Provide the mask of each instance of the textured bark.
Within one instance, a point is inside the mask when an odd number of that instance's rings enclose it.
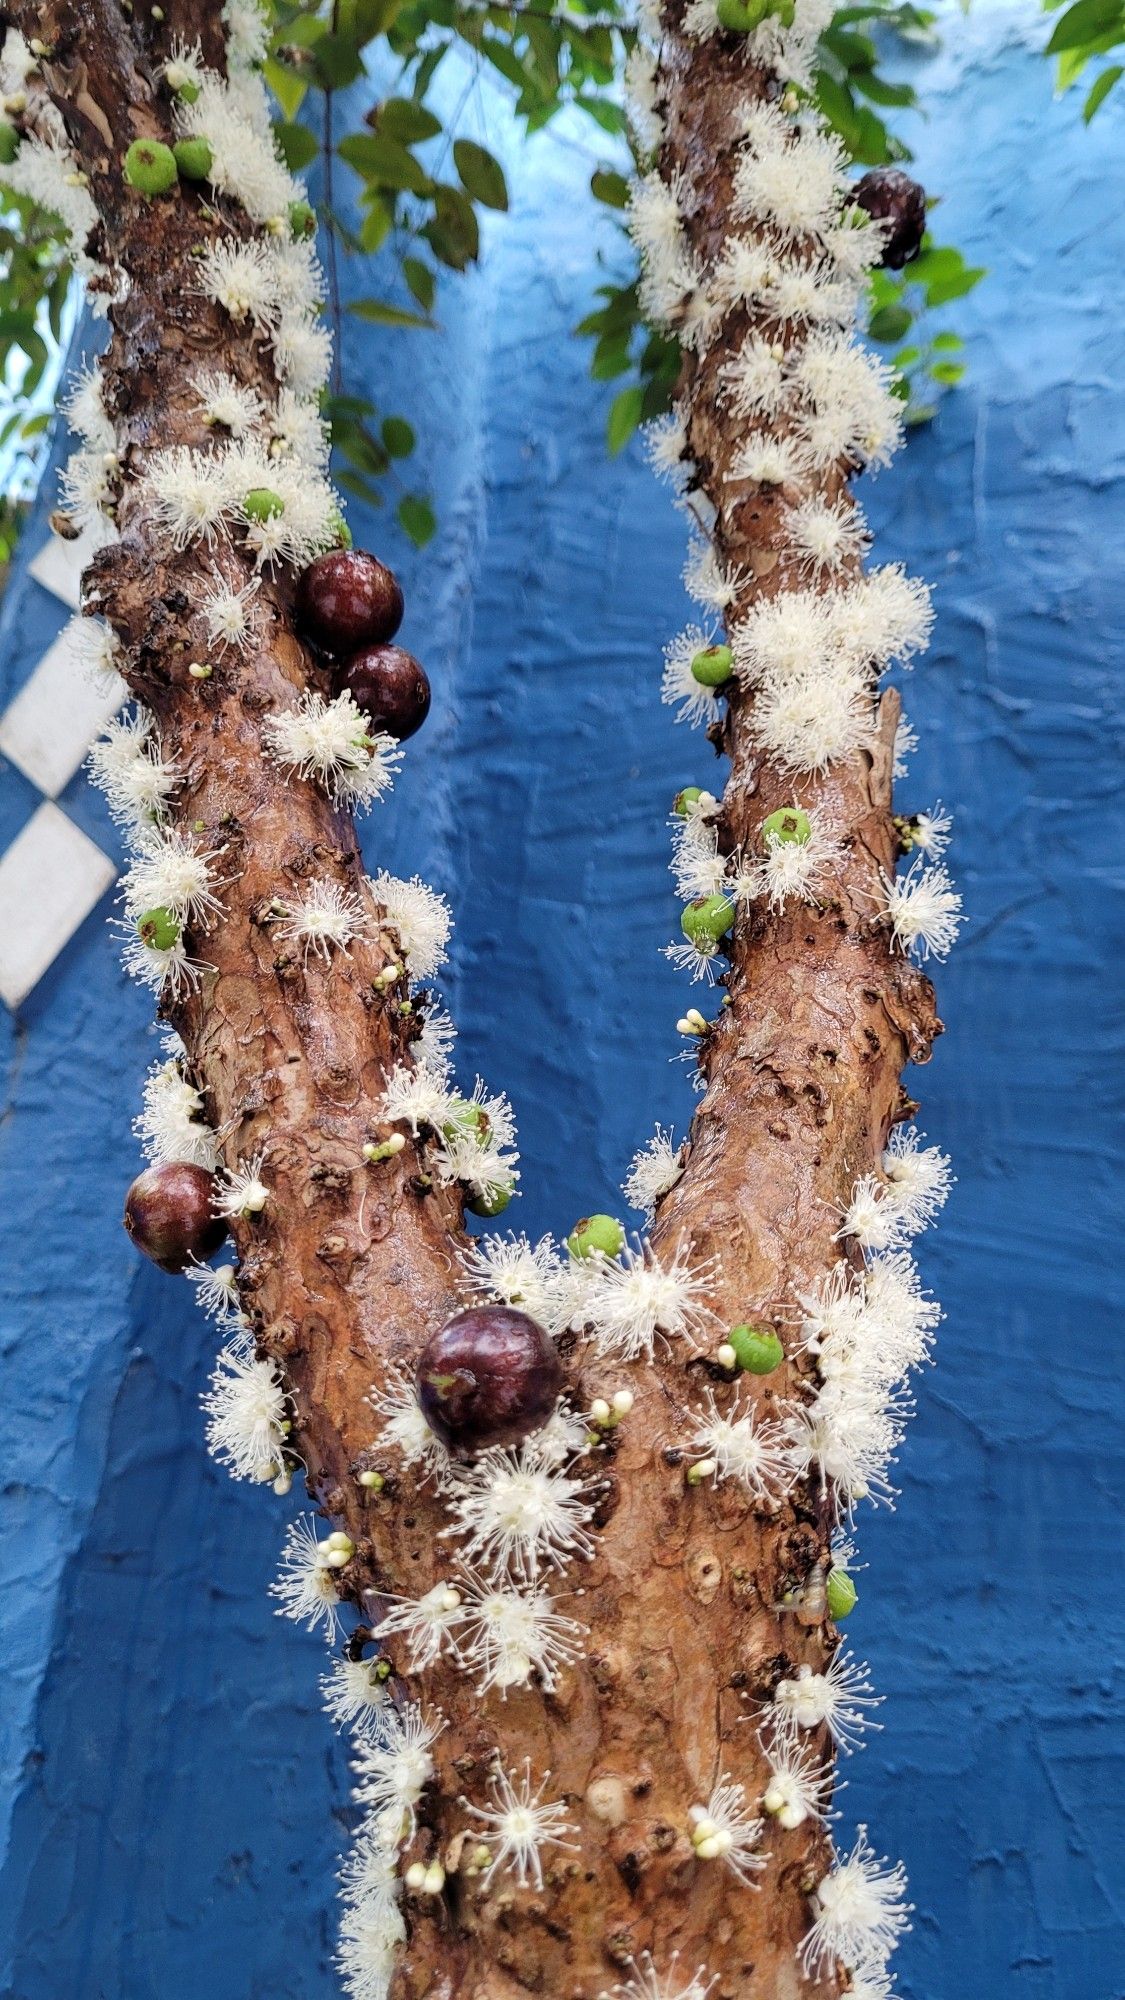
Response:
[[[194,948],[211,966],[199,993],[172,1010],[229,1166],[261,1150],[271,1199],[262,1217],[234,1224],[243,1293],[263,1350],[283,1362],[312,1493],[358,1544],[340,1590],[370,1614],[381,1592],[422,1593],[449,1570],[446,1507],[372,1444],[378,1427],[367,1397],[396,1359],[409,1360],[455,1305],[461,1211],[453,1193],[430,1188],[416,1147],[375,1168],[362,1164],[385,1074],[410,1044],[402,987],[381,994],[372,981],[398,955],[392,936],[359,943],[326,966],[278,946],[268,911],[315,874],[367,895],[350,820],[262,756],[260,720],[320,672],[293,630],[290,578],[263,583],[269,642],[199,683],[186,673],[204,644],[194,609],[204,558],[172,554],[141,513],[135,481],[152,449],[206,441],[184,386],[189,364],[201,356],[270,393],[269,355],[193,290],[194,250],[219,226],[194,193],[148,205],[122,185],[119,158],[133,136],[167,133],[152,70],[173,32],[202,33],[209,61],[221,61],[215,11],[169,4],[163,29],[104,0],[11,9],[11,17],[53,46],[45,77],[89,172],[112,256],[132,277],[130,300],[112,311],[106,399],[119,430],[121,540],[95,562],[88,595],[127,643],[129,685],[157,714],[164,750],[186,774],[173,817],[222,854],[222,914]],[[628,1381],[637,1407],[591,1461],[598,1497],[596,1556],[570,1584],[584,1595],[561,1605],[590,1628],[586,1655],[550,1696],[534,1689],[480,1698],[464,1675],[444,1667],[411,1679],[409,1691],[445,1712],[437,1772],[402,1864],[449,1852],[468,1825],[462,1798],[485,1804],[492,1753],[550,1776],[578,1829],[579,1851],[549,1854],[543,1892],[451,1874],[441,1899],[407,1899],[410,1933],[393,2000],[592,2000],[643,1951],[717,1974],[716,1999],[789,2000],[801,1987],[794,1952],[808,1924],[807,1892],[829,1863],[828,1838],[813,1820],[790,1833],[770,1825],[760,1894],[693,1856],[687,1813],[727,1771],[758,1799],[767,1775],[751,1717],[799,1661],[822,1667],[838,1641],[830,1624],[806,1626],[776,1607],[826,1554],[829,1523],[819,1492],[809,1489],[766,1516],[733,1490],[687,1487],[676,1446],[691,1431],[700,1383],[723,1374],[681,1348],[624,1371],[570,1336],[561,1345],[580,1406]],[[712,1302],[723,1323],[771,1315],[784,1337],[794,1288],[835,1261],[834,1232],[856,1176],[874,1169],[900,1104],[901,1065],[925,1056],[936,1027],[928,982],[892,953],[872,901],[878,872],[896,853],[890,806],[894,699],[884,700],[877,745],[804,790],[831,804],[847,849],[830,904],[739,919],[724,1009],[700,1052],[709,1083],[693,1124],[686,1175],[661,1207],[653,1244],[719,1260]],[[705,256],[727,233],[732,103],[750,74],[726,37],[697,49],[669,37],[671,157],[697,192],[691,230]],[[775,499],[731,499],[722,479],[739,439],[716,402],[723,345],[689,375],[692,449],[718,516],[718,545],[770,592],[788,583]],[[792,795],[792,782],[755,751],[752,702],[736,694],[722,744],[733,760],[722,825],[733,848]],[[801,1392],[801,1364],[743,1388],[767,1404]],[[226,546],[213,558],[239,583],[249,571],[244,557]],[[355,1481],[368,1464],[387,1475],[377,1499]],[[828,1974],[816,1990],[831,1997],[843,1982]]]

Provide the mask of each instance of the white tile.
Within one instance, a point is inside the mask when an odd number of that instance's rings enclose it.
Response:
[[[87,529],[74,541],[68,542],[53,533],[28,564],[28,571],[40,584],[74,610],[79,608],[81,575],[95,551],[106,543],[105,531]]]
[[[69,625],[52,643],[0,719],[0,750],[47,795],[55,798],[78,769],[95,735],[119,706],[127,690],[118,676],[109,691],[97,684],[75,654]]]
[[[13,1009],[29,994],[116,877],[116,865],[53,804],[45,801],[0,858],[0,997]]]

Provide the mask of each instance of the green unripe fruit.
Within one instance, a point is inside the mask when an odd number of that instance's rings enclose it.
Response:
[[[702,788],[695,786],[690,786],[682,789],[676,796],[673,802],[673,810],[677,816],[687,818],[691,810],[703,795]]]
[[[200,86],[190,78],[177,85],[175,95],[183,102],[187,104],[193,104],[198,100],[200,93]]]
[[[721,644],[705,648],[695,654],[691,663],[691,675],[700,685],[711,688],[717,688],[723,685],[731,678],[732,666],[732,652],[729,646]]]
[[[136,926],[137,934],[143,944],[153,949],[165,951],[173,948],[180,939],[180,925],[168,908],[157,906],[143,913],[137,920]]]
[[[474,1215],[489,1219],[494,1218],[502,1213],[511,1202],[515,1189],[513,1181],[497,1187],[488,1195],[479,1195],[468,1200],[465,1205]]]
[[[732,32],[749,32],[757,25],[761,17],[755,6],[746,4],[746,0],[718,0],[716,12],[721,26]]]
[[[830,1616],[836,1623],[846,1619],[858,1602],[858,1594],[852,1580],[846,1571],[834,1567],[829,1573],[826,1583],[826,1604]]]
[[[19,149],[20,141],[20,135],[16,128],[6,121],[0,121],[0,164],[9,164],[14,160]]]
[[[490,1129],[490,1120],[482,1105],[474,1101],[456,1098],[450,1101],[447,1118],[441,1127],[443,1136],[450,1141],[466,1136],[473,1136],[483,1143]]]
[[[284,504],[280,496],[272,489],[264,488],[256,488],[249,491],[244,497],[242,504],[244,515],[252,521],[264,522],[284,512]]]
[[[765,1375],[777,1368],[785,1357],[781,1341],[773,1331],[742,1324],[731,1329],[727,1344],[733,1349],[739,1368],[756,1375]]]
[[[138,139],[130,145],[124,157],[124,171],[126,182],[149,199],[165,192],[176,184],[178,177],[176,158],[171,148],[158,140]]]
[[[315,212],[309,203],[303,200],[296,200],[289,205],[288,218],[291,233],[296,237],[307,236],[315,233],[316,221]]]
[[[583,1259],[598,1252],[612,1258],[618,1255],[625,1242],[625,1232],[620,1222],[610,1214],[599,1213],[578,1220],[567,1239],[567,1249],[573,1257]]]
[[[802,846],[808,844],[812,835],[811,823],[807,814],[799,808],[777,810],[768,816],[762,824],[762,833],[768,846],[793,844]]]
[[[179,173],[187,180],[202,181],[209,179],[213,162],[212,148],[205,138],[184,138],[177,142],[172,149]]]
[[[730,929],[733,923],[735,912],[733,903],[725,896],[717,894],[693,902],[686,906],[681,915],[681,931],[692,944],[706,941],[717,943]]]

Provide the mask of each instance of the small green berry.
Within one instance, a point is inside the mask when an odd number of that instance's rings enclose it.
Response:
[[[176,184],[178,177],[176,157],[171,149],[161,141],[149,139],[137,139],[129,146],[124,157],[124,172],[127,183],[149,198],[165,193]]]
[[[172,150],[179,172],[185,179],[193,181],[206,181],[210,176],[213,163],[212,147],[204,137],[184,138],[175,144]]]
[[[770,1330],[742,1324],[731,1329],[727,1343],[733,1350],[739,1367],[752,1374],[763,1375],[772,1372],[784,1360],[784,1349],[778,1336]]]
[[[801,808],[788,808],[773,812],[762,822],[762,833],[767,845],[772,846],[793,844],[802,846],[808,844],[812,836],[811,823],[807,814]]]
[[[262,487],[250,490],[244,497],[242,504],[244,515],[252,521],[264,522],[284,512],[284,502],[274,490]]]
[[[578,1220],[567,1239],[567,1247],[572,1257],[584,1259],[598,1252],[610,1258],[617,1256],[625,1243],[625,1232],[620,1222],[610,1214],[599,1213]]]
[[[157,906],[145,912],[137,919],[136,926],[137,934],[143,944],[157,950],[171,950],[180,939],[180,925],[171,912],[163,906]]]
[[[717,0],[716,12],[720,25],[729,31],[736,32],[749,32],[757,23],[753,10],[746,4],[746,0]]]
[[[466,1136],[474,1136],[483,1143],[487,1136],[490,1126],[490,1120],[482,1105],[475,1101],[462,1098],[450,1099],[448,1107],[448,1115],[441,1128],[443,1136],[450,1141]]]
[[[732,652],[730,647],[724,644],[716,644],[701,650],[694,655],[690,669],[692,677],[702,686],[713,688],[721,687],[730,679],[732,670]]]
[[[200,86],[194,81],[189,78],[178,85],[175,93],[181,101],[187,104],[194,104],[200,96]]]
[[[315,212],[306,200],[295,200],[289,205],[288,219],[291,232],[294,237],[308,236],[315,232],[316,222]]]
[[[9,164],[15,159],[20,143],[20,135],[16,128],[6,121],[0,121],[0,164]]]
[[[694,943],[708,941],[715,943],[730,931],[735,913],[733,903],[725,896],[717,894],[694,901],[686,906],[681,915],[681,929],[686,939]]]
[[[702,788],[695,786],[690,786],[682,789],[676,796],[673,802],[673,810],[678,817],[687,818],[693,808],[703,796]]]
[[[358,1476],[358,1482],[364,1489],[374,1492],[381,1492],[385,1485],[385,1477],[374,1469],[368,1468],[360,1472]]]
[[[829,1615],[836,1622],[840,1622],[848,1617],[858,1601],[858,1594],[851,1578],[847,1572],[839,1568],[833,1568],[829,1573],[826,1584],[826,1602]]]
[[[390,1663],[385,1660],[378,1660],[373,1669],[373,1677],[378,1682],[384,1682],[389,1679],[392,1671]]]
[[[504,1184],[499,1184],[494,1187],[491,1193],[478,1195],[468,1200],[465,1205],[471,1213],[481,1217],[491,1219],[501,1214],[511,1202],[515,1191],[515,1181],[509,1181]]]

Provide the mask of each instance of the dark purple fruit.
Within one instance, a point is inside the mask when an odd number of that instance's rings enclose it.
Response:
[[[184,1161],[151,1166],[136,1178],[126,1196],[124,1225],[135,1246],[168,1273],[181,1273],[192,1260],[205,1261],[219,1248],[227,1234],[227,1222],[213,1211],[214,1176],[204,1168]]]
[[[409,653],[397,645],[380,645],[364,649],[350,657],[338,679],[338,689],[349,691],[361,709],[370,717],[374,729],[385,731],[398,740],[405,740],[418,730],[427,717],[431,702],[430,684],[422,665]]]
[[[416,1379],[420,1406],[431,1429],[448,1448],[461,1453],[515,1444],[546,1423],[554,1409],[565,1378],[558,1357],[546,1332],[530,1316],[509,1307],[491,1305],[462,1311],[429,1339],[418,1360]]]
[[[885,166],[870,169],[851,190],[851,200],[875,221],[885,225],[884,245],[881,262],[884,267],[899,269],[919,255],[926,224],[926,197],[924,189],[899,168]]]
[[[297,607],[300,624],[308,637],[331,652],[344,654],[391,639],[401,623],[404,607],[402,592],[394,573],[369,552],[336,548],[315,558],[304,570],[298,582]]]

